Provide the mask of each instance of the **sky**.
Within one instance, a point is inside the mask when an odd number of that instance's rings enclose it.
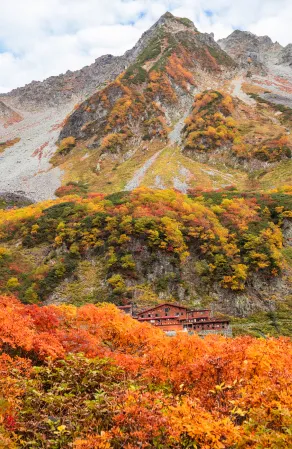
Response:
[[[292,42],[292,0],[86,0],[0,0],[0,14],[1,18],[0,35],[0,92],[7,92],[13,88],[22,86],[34,80],[42,80],[50,76],[64,73],[68,70],[76,70],[92,63],[98,57],[104,54],[120,55],[133,46],[142,34],[146,30],[168,10],[177,16],[190,18],[201,32],[214,32],[216,39],[226,37],[235,29],[247,30],[259,35],[269,35],[273,40],[285,45]]]

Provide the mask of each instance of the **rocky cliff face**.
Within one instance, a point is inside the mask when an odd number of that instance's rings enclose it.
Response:
[[[23,117],[18,113],[4,103],[5,102],[0,101],[0,123],[6,128],[10,126],[23,120]]]
[[[44,81],[34,81],[26,86],[15,89],[9,93],[1,96],[3,101],[8,100],[17,107],[32,110],[41,109],[58,106],[72,101],[76,102],[85,96],[92,93],[104,83],[115,79],[128,63],[128,57],[115,57],[111,55],[105,55],[95,60],[93,64],[75,72],[69,71],[62,75],[50,77]]]
[[[280,61],[281,63],[286,65],[290,67],[292,66],[292,44],[288,44],[282,51],[280,57]]]
[[[268,71],[270,65],[287,66],[292,66],[292,44],[289,44],[285,47],[281,46],[278,42],[274,42],[267,36],[257,36],[249,32],[239,30],[235,30],[231,35],[226,38],[219,40],[218,43],[222,49],[228,53],[231,57],[240,63],[242,67],[247,68],[254,67]]]
[[[263,36],[259,37],[249,32],[235,30],[231,35],[226,38],[219,40],[218,42],[222,49],[228,53],[233,58],[237,61],[239,61],[242,66],[247,67],[254,65],[258,67],[263,67],[267,63],[271,62],[276,63],[280,60],[283,48],[279,43],[273,43],[271,39],[267,36]]]

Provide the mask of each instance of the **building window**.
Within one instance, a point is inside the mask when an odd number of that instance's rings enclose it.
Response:
[[[168,313],[165,313],[165,316],[168,316]]]
[[[141,315],[141,318],[144,318],[144,315]]]
[[[151,314],[148,314],[149,319],[151,316]]]
[[[169,310],[169,308],[167,306],[165,309],[165,312],[168,312]]]

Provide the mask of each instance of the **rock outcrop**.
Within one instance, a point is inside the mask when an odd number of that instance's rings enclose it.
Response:
[[[2,101],[0,101],[0,122],[5,128],[19,122],[23,120],[23,117],[18,113],[8,106]]]
[[[292,44],[288,44],[282,51],[280,57],[280,63],[281,63],[290,67],[292,67]]]

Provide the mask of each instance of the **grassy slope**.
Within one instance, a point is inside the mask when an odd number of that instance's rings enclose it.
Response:
[[[244,186],[246,174],[224,167],[217,169],[210,165],[201,163],[193,160],[183,155],[178,147],[172,147],[168,146],[160,155],[153,166],[148,172],[143,180],[143,184],[147,186],[155,186],[155,182],[157,175],[161,180],[162,184],[167,188],[171,188],[174,187],[174,179],[176,178],[182,183],[186,182],[189,188],[194,188],[200,186],[202,186],[207,189],[212,189],[234,184],[241,190]]]
[[[124,190],[125,185],[144,164],[150,158],[157,152],[163,148],[163,151],[147,171],[141,184],[148,187],[158,186],[156,181],[158,176],[161,185],[167,188],[173,188],[175,178],[182,183],[186,183],[189,188],[194,188],[198,186],[208,189],[214,189],[229,185],[234,185],[241,191],[258,189],[266,191],[292,183],[292,161],[284,161],[274,166],[259,170],[249,175],[246,171],[232,168],[219,163],[215,164],[206,164],[193,160],[182,154],[179,148],[168,145],[164,148],[163,142],[153,142],[145,152],[139,147],[130,158],[124,162],[109,156],[102,163],[100,172],[95,170],[99,159],[99,151],[76,148],[71,154],[60,160],[60,168],[65,172],[62,182],[64,186],[71,181],[81,181],[89,185],[89,191],[95,191],[103,192],[108,194]]]
[[[156,186],[156,176],[160,178],[163,185],[168,188],[174,187],[174,179],[176,178],[183,183],[185,180],[189,188],[193,188],[197,186],[202,186],[207,189],[218,188],[228,185],[234,184],[240,191],[245,189],[247,178],[247,174],[239,170],[232,169],[228,167],[221,166],[217,167],[195,161],[183,155],[178,147],[169,145],[165,146],[163,142],[156,141],[152,143],[146,151],[139,147],[130,158],[124,162],[109,155],[102,161],[100,172],[95,171],[99,158],[99,150],[89,150],[77,148],[69,155],[59,159],[60,163],[60,167],[65,173],[63,180],[64,185],[71,181],[81,181],[89,184],[89,191],[98,191],[106,193],[111,193],[123,190],[126,184],[145,163],[150,158],[156,153],[162,149],[163,151],[147,171],[141,184],[145,186]]]

